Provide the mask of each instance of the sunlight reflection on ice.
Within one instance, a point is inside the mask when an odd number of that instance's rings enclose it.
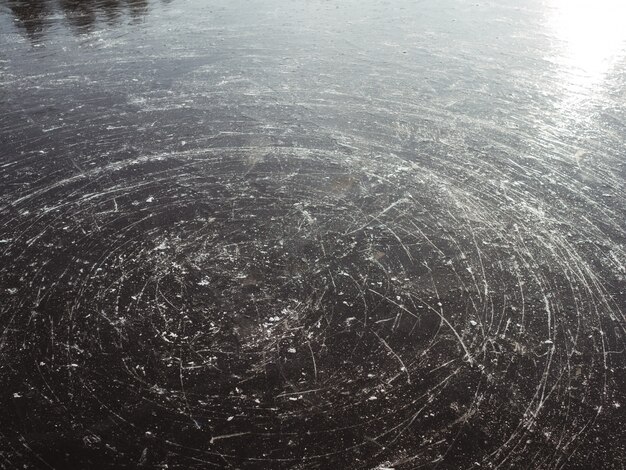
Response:
[[[626,17],[626,2],[619,0],[550,0],[549,5],[552,7],[548,23],[556,37],[563,42],[562,54],[557,60],[566,68],[568,75],[565,81],[570,83],[574,91],[580,88],[589,88],[600,82],[613,64],[624,52],[624,47],[626,40],[626,27],[623,22]]]

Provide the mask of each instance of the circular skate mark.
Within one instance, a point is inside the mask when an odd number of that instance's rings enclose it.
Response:
[[[72,77],[66,86],[67,63],[47,69],[49,88],[9,83],[59,105],[66,123],[51,122],[56,113],[43,113],[44,131],[16,119],[1,132],[13,152],[1,162],[0,232],[2,425],[0,457],[9,463],[58,468],[407,468],[585,468],[588,450],[617,459],[606,423],[619,423],[624,399],[624,296],[623,179],[592,151],[615,157],[623,143],[619,133],[584,152],[572,144],[554,143],[558,128],[537,125],[538,110],[495,87],[502,98],[481,104],[506,116],[517,107],[522,111],[504,126],[478,105],[468,111],[463,104],[468,83],[448,85],[455,73],[475,67],[454,56],[443,69],[431,58],[422,58],[435,78],[414,93],[416,67],[393,56],[345,62],[336,74],[335,47],[300,62],[330,74],[312,86],[305,72],[300,76],[277,36],[257,37],[234,25],[220,50],[198,50],[176,63],[169,54],[141,60],[139,85],[126,85],[133,67],[96,48],[111,77],[89,62],[80,66],[106,85],[125,82],[110,91]],[[572,118],[565,123],[564,141],[597,131]],[[6,100],[14,116],[38,114],[25,103]],[[163,67],[152,83],[153,61]],[[246,73],[223,72],[244,65]],[[67,102],[69,86],[78,102]],[[96,107],[81,111],[77,103]]]
[[[7,209],[16,237],[5,243],[4,256],[23,268],[11,274],[20,291],[5,310],[13,313],[14,330],[4,338],[4,356],[19,381],[30,370],[24,413],[37,412],[55,422],[82,423],[62,434],[73,445],[147,463],[284,464],[318,465],[324,462],[387,462],[396,466],[454,453],[455,462],[478,456],[497,462],[521,443],[552,446],[556,459],[567,454],[564,432],[593,420],[607,383],[602,361],[607,357],[598,316],[614,308],[567,240],[551,233],[560,246],[546,245],[545,235],[493,216],[494,207],[415,163],[348,151],[269,146],[257,148],[203,149],[124,161],[78,175],[32,194]],[[578,390],[566,400],[575,413],[563,413],[552,397],[566,390]]]

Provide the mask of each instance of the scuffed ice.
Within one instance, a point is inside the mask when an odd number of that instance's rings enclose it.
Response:
[[[592,11],[575,2],[366,1],[4,1],[0,5],[0,465],[7,468],[332,468],[387,469],[440,468],[622,469],[626,453],[626,359],[624,349],[626,295],[625,40],[603,1]],[[591,31],[582,47],[574,31]]]

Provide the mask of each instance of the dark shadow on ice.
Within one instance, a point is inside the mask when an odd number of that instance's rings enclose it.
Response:
[[[5,12],[12,15],[15,24],[31,41],[38,42],[42,40],[53,25],[69,26],[70,31],[78,35],[92,32],[97,24],[116,26],[128,22],[135,23],[140,21],[148,11],[149,0],[7,0],[2,0],[0,13]]]

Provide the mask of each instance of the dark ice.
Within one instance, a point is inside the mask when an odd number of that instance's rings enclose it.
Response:
[[[315,0],[0,0],[0,468],[15,469],[495,469],[623,469],[626,456],[626,77],[626,5],[619,1]]]

